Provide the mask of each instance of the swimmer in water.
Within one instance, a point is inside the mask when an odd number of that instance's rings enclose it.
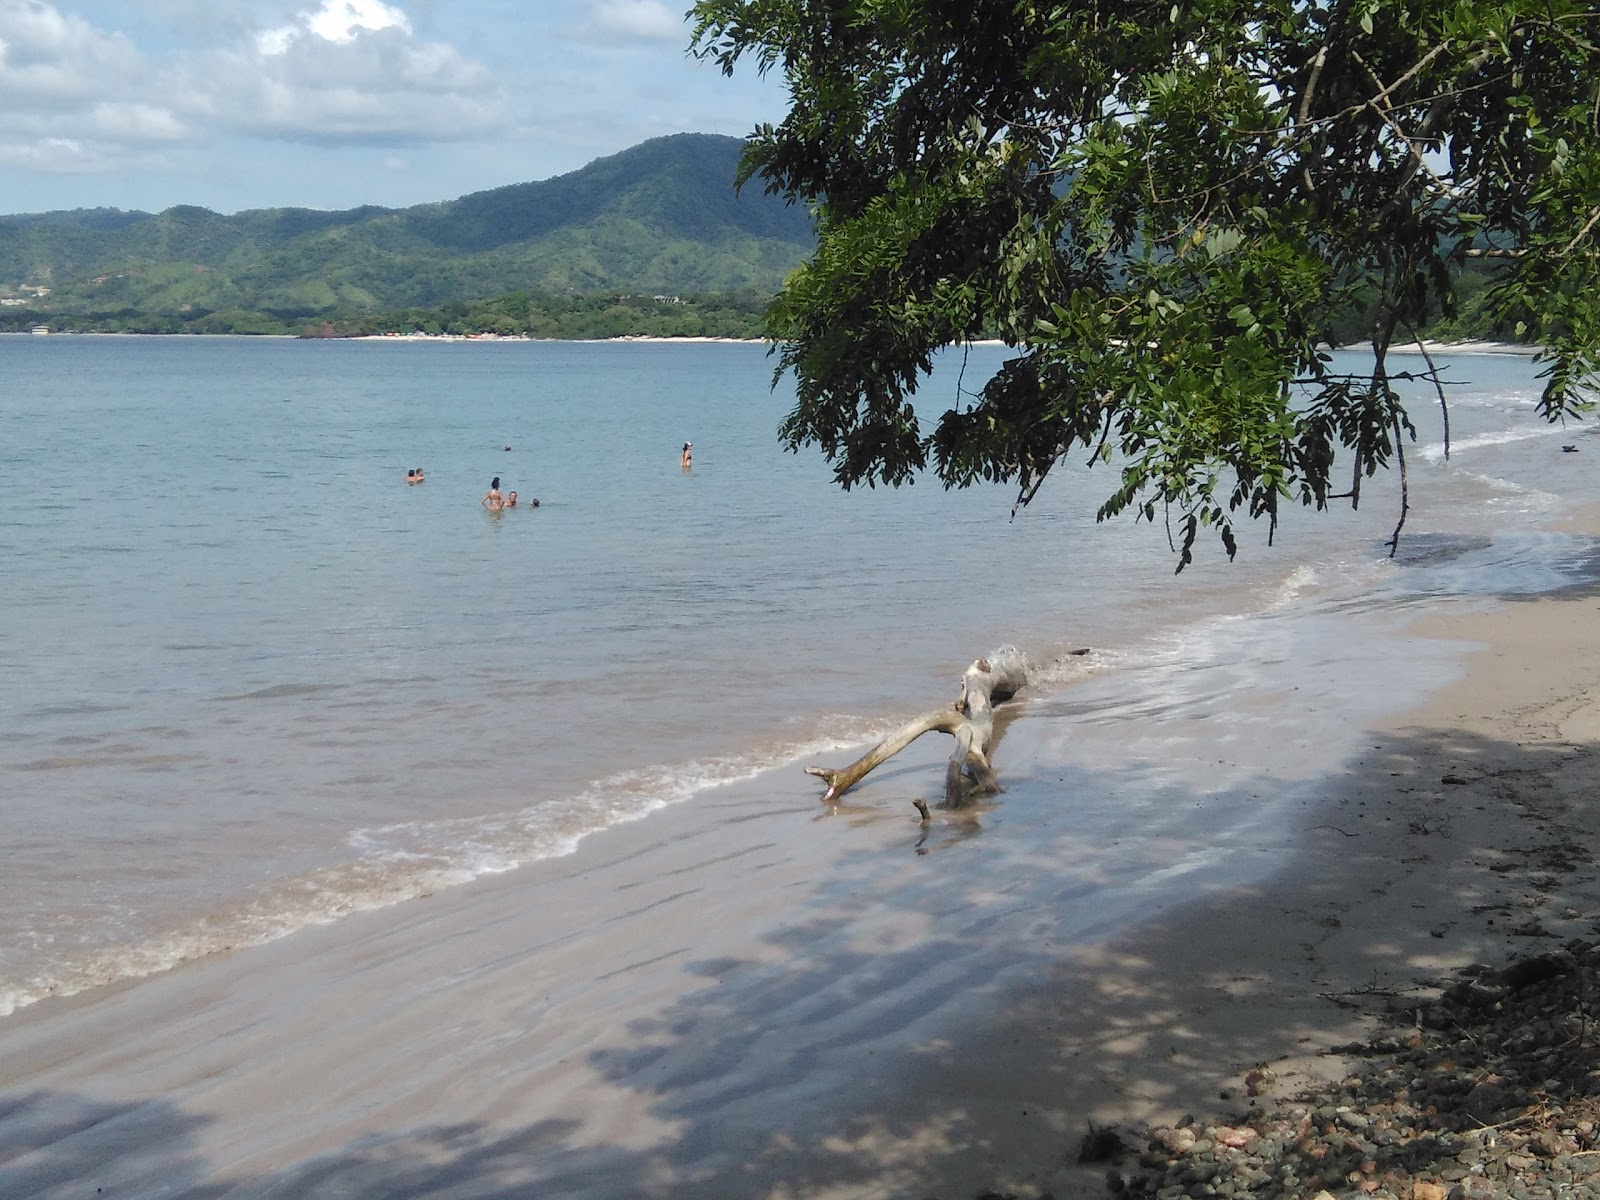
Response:
[[[499,490],[500,478],[495,476],[492,481],[488,492],[482,497],[480,502],[487,511],[494,513],[502,511],[505,506],[505,502]]]

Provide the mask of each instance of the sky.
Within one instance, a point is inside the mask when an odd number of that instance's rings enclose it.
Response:
[[[656,136],[686,131],[745,136],[758,122],[781,120],[786,104],[781,80],[742,67],[731,78],[689,56],[688,0],[0,0],[0,214],[105,207],[155,212],[182,203],[226,213],[269,206],[344,209],[366,204],[400,207],[561,175]]]

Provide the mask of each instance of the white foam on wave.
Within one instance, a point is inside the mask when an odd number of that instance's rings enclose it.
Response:
[[[1317,570],[1308,564],[1302,564],[1295,567],[1285,578],[1280,581],[1269,599],[1267,607],[1271,609],[1283,608],[1295,602],[1300,596],[1316,586],[1320,580]]]
[[[1074,653],[1064,654],[1039,663],[1029,663],[1029,685],[1043,687],[1058,688],[1072,685],[1107,667],[1115,658],[1114,653],[1102,650],[1093,650],[1087,653]]]
[[[1219,598],[1234,606],[1227,610],[1193,613],[1147,631],[1135,642],[1094,652],[1078,671],[1055,679],[1047,672],[1039,682],[1051,684],[1051,694],[1033,697],[1048,703],[1093,673],[1133,674],[1139,681],[1123,700],[1097,709],[1094,715],[1079,718],[1088,721],[1139,721],[1174,711],[1202,699],[1213,705],[1230,706],[1227,689],[1249,687],[1249,655],[1240,655],[1239,646],[1283,637],[1284,621],[1338,610],[1350,597],[1368,595],[1373,584],[1396,569],[1388,559],[1354,553],[1314,563],[1301,561],[1280,575],[1259,580],[1248,593],[1226,592]],[[1223,688],[1213,696],[1206,689]]]
[[[1462,472],[1466,477],[1476,480],[1501,493],[1499,497],[1485,501],[1490,508],[1530,513],[1540,513],[1552,511],[1562,503],[1561,497],[1554,493],[1522,485],[1502,478],[1471,472]]]
[[[284,883],[264,892],[234,910],[212,914],[185,928],[129,945],[103,948],[82,960],[62,965],[0,991],[0,1018],[46,998],[71,995],[115,983],[144,978],[205,957],[261,945],[306,928],[328,924],[351,915],[426,896],[476,877],[472,872],[457,868],[432,866],[404,875],[366,870],[360,863]],[[351,887],[351,875],[369,875],[363,886]]]
[[[600,779],[572,796],[546,799],[509,813],[466,818],[403,822],[352,830],[346,837],[352,860],[262,888],[239,906],[209,915],[188,926],[131,945],[107,947],[28,979],[0,987],[0,1018],[51,996],[66,996],[118,982],[148,977],[200,958],[261,945],[301,930],[430,895],[537,861],[571,855],[585,837],[643,817],[712,789],[752,779],[767,771],[876,740],[899,725],[897,719],[836,714],[819,718],[808,735],[709,759],[622,772]]]
[[[1452,438],[1449,447],[1451,455],[1482,448],[1559,435],[1566,433],[1569,437],[1571,432],[1540,423],[1500,429],[1458,438]],[[1431,463],[1445,462],[1445,444],[1441,441],[1422,447],[1418,453],[1422,459]]]

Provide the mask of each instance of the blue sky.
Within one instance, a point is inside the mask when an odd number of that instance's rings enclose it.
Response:
[[[221,211],[283,206],[340,209],[365,204],[404,206],[562,174],[657,135],[688,131],[744,135],[759,121],[781,119],[785,99],[780,81],[743,69],[731,79],[687,56],[689,0],[0,0],[0,213],[102,206],[157,211],[182,202]]]

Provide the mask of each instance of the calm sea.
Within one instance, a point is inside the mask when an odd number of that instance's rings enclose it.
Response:
[[[1163,528],[1092,518],[1114,476],[1065,468],[1014,522],[1006,488],[837,491],[820,456],[782,452],[775,431],[793,396],[762,347],[732,344],[375,342],[24,336],[0,338],[0,878],[0,1014],[43,996],[142,975],[219,948],[249,944],[567,851],[580,839],[716,786],[857,744],[952,691],[963,665],[1001,642],[1015,642],[1038,664],[1045,692],[1163,655],[1176,681],[1198,632],[1265,613],[1314,616],[1352,602],[1389,614],[1449,597],[1545,591],[1590,571],[1589,542],[1541,529],[1565,508],[1600,497],[1587,430],[1547,428],[1532,416],[1537,369],[1524,357],[1467,354],[1451,359],[1454,457],[1444,462],[1435,417],[1424,402],[1412,463],[1410,535],[1394,563],[1380,546],[1398,514],[1394,480],[1370,482],[1360,514],[1292,515],[1271,548],[1254,528],[1231,566],[1212,544],[1176,579]],[[942,362],[925,394],[940,406],[978,385],[1003,359],[998,347]],[[478,504],[492,477],[541,506],[490,515]],[[696,447],[692,471],[677,463],[684,440]]]

